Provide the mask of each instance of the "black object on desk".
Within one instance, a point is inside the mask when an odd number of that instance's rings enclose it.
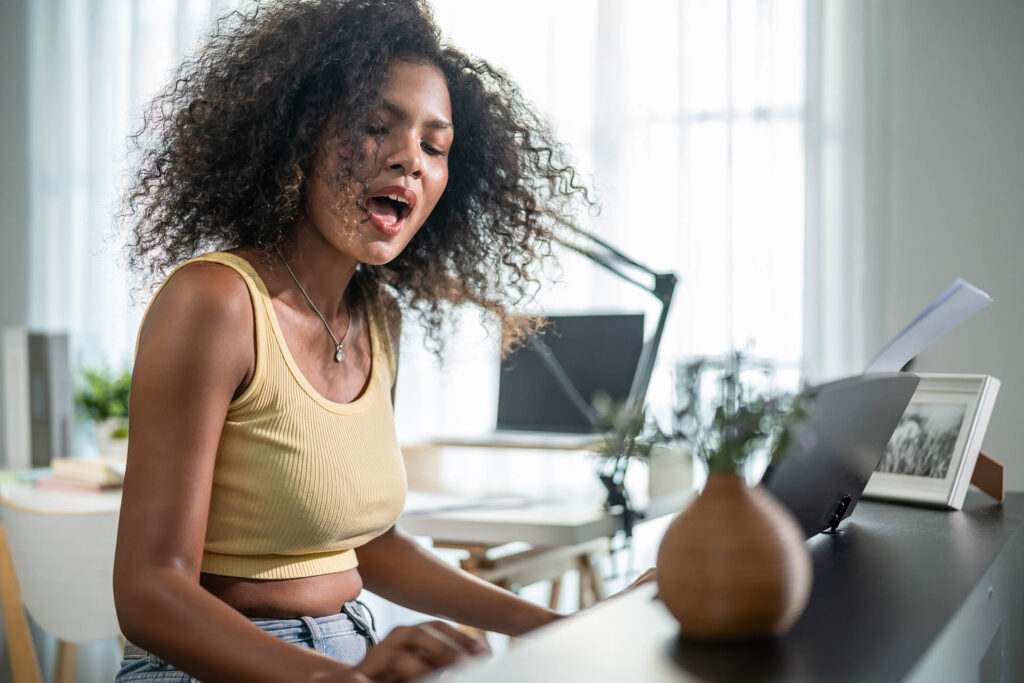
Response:
[[[538,632],[528,643],[493,661],[450,676],[448,683],[504,683],[514,681],[643,681],[649,683],[688,681],[833,681],[868,682],[1024,681],[1024,550],[1024,493],[1009,494],[1002,506],[976,492],[970,492],[963,511],[946,511],[864,500],[836,535],[818,535],[810,541],[815,580],[808,606],[791,630],[779,639],[736,644],[716,644],[678,640],[678,625],[661,603],[651,599],[655,588],[648,585]]]
[[[847,378],[824,384],[809,390],[812,400],[810,416],[795,428],[796,436],[780,459],[765,472],[762,482],[792,513],[808,538],[826,529],[834,533],[841,521],[852,513],[869,479],[883,456],[886,445],[904,413],[919,383],[917,375],[905,373],[886,373]]]

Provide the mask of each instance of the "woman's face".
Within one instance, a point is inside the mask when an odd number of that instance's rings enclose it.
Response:
[[[450,99],[444,76],[435,66],[396,59],[380,92],[384,104],[369,123],[371,135],[363,142],[363,155],[359,173],[367,179],[360,195],[335,206],[338,200],[335,182],[339,157],[328,153],[321,144],[313,157],[307,195],[307,216],[324,239],[340,252],[354,257],[357,261],[374,265],[387,263],[397,257],[424,223],[440,198],[448,180],[448,156],[453,140]]]

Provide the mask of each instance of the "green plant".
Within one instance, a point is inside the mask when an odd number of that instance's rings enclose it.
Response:
[[[126,369],[118,373],[105,366],[91,368],[83,368],[80,372],[81,386],[75,393],[75,403],[79,414],[88,419],[99,422],[109,418],[128,418],[131,372]],[[127,426],[117,429],[111,436],[115,438],[127,435]],[[123,435],[116,433],[123,431]]]
[[[792,438],[790,427],[806,414],[806,393],[792,394],[756,388],[752,382],[743,380],[746,373],[759,370],[739,352],[730,352],[717,367],[705,359],[681,366],[676,378],[677,405],[674,411],[672,429],[667,439],[688,445],[695,456],[704,462],[710,472],[735,472],[741,470],[750,456],[759,451],[768,452],[772,463],[784,452]],[[717,383],[708,391],[704,382],[706,378],[717,374]]]
[[[626,401],[616,402],[606,394],[598,394],[591,404],[599,419],[599,428],[602,435],[597,453],[602,459],[613,460],[623,457],[634,457],[647,458],[653,446],[666,440],[666,435],[660,431],[656,424],[647,420],[645,409],[631,415]]]

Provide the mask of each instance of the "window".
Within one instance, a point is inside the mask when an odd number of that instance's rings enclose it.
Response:
[[[639,261],[681,276],[650,395],[656,402],[670,395],[670,366],[681,357],[718,354],[735,346],[775,361],[795,382],[802,344],[805,0],[573,0],[522,0],[513,7],[467,0],[434,0],[435,14],[445,36],[455,44],[506,69],[551,120],[585,178],[592,178],[603,207],[599,217],[583,217],[586,225]],[[97,354],[116,362],[131,355],[140,310],[127,306],[125,276],[116,264],[120,246],[112,239],[117,183],[125,171],[124,142],[140,110],[213,17],[240,3],[236,0],[179,0],[171,4],[121,0],[105,3],[99,20],[56,0],[32,2],[34,142],[32,323],[38,327],[71,329],[77,361],[95,362]],[[485,429],[493,425],[497,375],[496,336],[485,344],[474,314],[469,316],[443,372],[411,341],[405,345],[398,417],[404,434]],[[548,311],[644,308],[652,322],[658,308],[649,296],[569,254],[561,281],[544,288],[540,302]],[[411,402],[420,407],[415,414],[401,408]]]
[[[693,355],[717,355],[736,347],[774,362],[779,382],[794,388],[798,380],[803,317],[805,3],[801,0],[579,0],[575,2],[523,1],[512,12],[470,0],[435,0],[436,16],[445,35],[455,44],[507,70],[550,118],[584,176],[592,178],[602,205],[600,216],[586,219],[586,226],[641,262],[659,270],[675,270],[681,278],[648,397],[657,410],[670,402],[672,364]],[[404,370],[398,407],[401,426],[416,434],[485,430],[494,424],[493,387],[481,387],[481,377],[497,381],[496,349],[483,350],[472,318],[445,370],[432,372],[430,358],[409,348],[417,371]],[[564,276],[540,294],[545,311],[643,308],[652,324],[659,308],[650,296],[572,255],[564,256]],[[446,406],[435,415],[422,415],[424,405]],[[416,416],[401,406],[417,405]],[[435,401],[440,386],[446,399]],[[464,382],[475,391],[459,391]]]

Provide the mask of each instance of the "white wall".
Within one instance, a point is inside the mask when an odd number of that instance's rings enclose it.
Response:
[[[1024,282],[1024,3],[1019,0],[901,0],[887,4],[868,40],[875,53],[885,59],[880,106],[870,108],[881,113],[874,134],[886,143],[880,159],[887,180],[881,202],[879,229],[888,251],[882,266],[883,286],[879,288],[884,335],[894,334],[957,275],[962,276],[992,294],[994,304],[921,355],[915,370],[990,373],[1003,381],[983,450],[1007,465],[1008,489],[1024,490]],[[875,349],[886,340],[875,339]]]

